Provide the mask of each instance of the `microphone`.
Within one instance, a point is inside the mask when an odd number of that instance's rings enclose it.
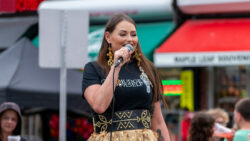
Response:
[[[127,50],[128,49],[129,52],[133,51],[133,46],[131,44],[127,44],[124,46]],[[115,67],[119,66],[120,63],[123,62],[123,58],[121,57],[120,57],[115,64]]]

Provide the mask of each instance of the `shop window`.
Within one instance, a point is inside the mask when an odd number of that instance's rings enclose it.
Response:
[[[232,66],[228,67],[220,67],[215,69],[215,77],[214,81],[215,93],[215,107],[220,107],[224,109],[229,112],[233,112],[234,110],[235,103],[241,98],[246,97],[246,66]]]
[[[181,69],[179,68],[158,68],[158,71],[163,83],[163,87],[166,88],[162,91],[165,91],[165,96],[168,106],[168,110],[178,110],[180,107],[180,91],[178,88],[179,88],[180,86],[176,84],[174,85],[168,84],[166,83],[179,82],[180,80]],[[173,89],[170,92],[170,88]],[[173,90],[174,87],[175,90]],[[178,89],[178,93],[177,90],[177,89]],[[164,84],[165,83],[167,84]]]

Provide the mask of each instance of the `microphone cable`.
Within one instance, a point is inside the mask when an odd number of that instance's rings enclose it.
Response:
[[[110,141],[112,141],[112,137],[113,123],[114,110],[115,98],[115,87],[114,80],[115,68],[117,67],[114,67],[113,76],[113,96],[112,107],[111,120],[111,124],[110,137]]]
[[[113,76],[113,96],[112,107],[111,120],[111,124],[110,137],[110,141],[112,141],[112,137],[113,125],[113,120],[114,112],[115,98],[115,91],[114,78],[115,70],[118,65],[119,67],[119,65],[123,60],[123,58],[121,58],[120,63],[118,59],[118,61],[119,63],[115,63],[114,67]],[[133,49],[132,45],[128,44],[124,46],[128,49],[129,52],[133,50]]]

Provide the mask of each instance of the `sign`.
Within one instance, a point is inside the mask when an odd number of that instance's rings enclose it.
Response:
[[[189,70],[186,70],[181,72],[181,78],[182,82],[183,90],[182,94],[180,98],[180,107],[183,108],[187,108],[191,111],[195,110],[194,109],[194,98],[193,81],[193,71]]]
[[[0,0],[0,13],[15,13],[16,9],[16,0]]]
[[[0,0],[0,13],[11,13],[22,12],[33,11],[37,11],[37,9],[39,5],[42,1],[45,1],[43,0]]]
[[[180,80],[162,80],[163,90],[164,95],[167,96],[177,96],[181,95],[183,90],[182,85],[182,81]]]
[[[198,52],[194,53],[158,53],[157,56],[155,54],[155,60],[156,66],[160,67],[162,66],[179,67],[183,67],[187,66],[191,67],[200,66],[219,66],[238,65],[245,65],[250,64],[250,52],[201,52],[197,53]]]
[[[61,49],[62,23],[66,24],[65,25],[65,33],[63,33],[65,37],[63,37],[65,43],[66,49],[66,68],[82,68],[88,61],[88,38],[89,20],[89,16],[87,11],[79,10],[69,10],[65,13],[65,17],[62,17],[62,10],[53,10],[44,8],[39,10],[39,63],[40,67],[53,68],[59,68],[61,65],[60,61]]]
[[[169,0],[122,0],[124,1],[118,0],[107,0],[103,1],[99,0],[94,0],[68,1],[70,0],[66,1],[60,0],[62,1],[55,1],[55,0],[51,2],[47,1],[43,2],[43,6],[47,7],[49,9],[55,9],[59,10],[66,9],[80,9],[88,11],[90,15],[90,21],[98,23],[99,22],[105,22],[115,13],[120,12],[128,14],[128,15],[134,19],[142,20],[167,19],[167,18],[171,20],[173,11],[171,6],[173,1]]]
[[[43,1],[45,0],[16,0],[16,11],[20,12],[29,11],[37,11],[39,4]]]
[[[88,53],[87,49],[88,45],[88,40],[89,18],[89,13],[83,10],[67,9],[60,9],[62,10],[54,9],[47,9],[50,4],[46,3],[49,5],[39,7],[39,35],[40,39],[39,54],[39,63],[40,67],[55,68],[60,68],[60,108],[59,115],[60,113],[59,136],[59,141],[66,141],[66,121],[67,93],[66,87],[67,79],[67,68],[82,68],[88,61]]]

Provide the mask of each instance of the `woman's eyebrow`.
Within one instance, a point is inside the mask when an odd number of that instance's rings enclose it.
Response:
[[[120,32],[127,32],[127,30],[125,30],[121,29]],[[132,30],[131,32],[136,32],[136,30]]]

